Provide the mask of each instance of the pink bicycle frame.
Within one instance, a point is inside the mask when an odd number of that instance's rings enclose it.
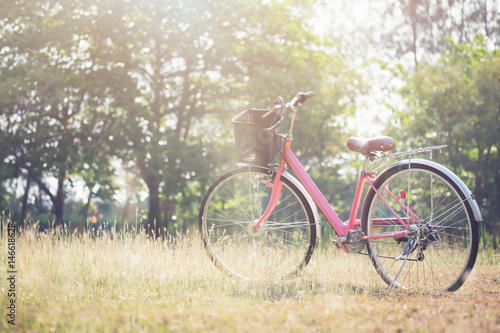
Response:
[[[356,218],[365,182],[374,190],[376,194],[386,205],[395,217],[388,222],[398,222],[407,230],[390,233],[384,233],[368,236],[363,236],[361,240],[389,238],[393,237],[398,238],[406,237],[409,227],[405,222],[406,218],[402,218],[393,210],[374,185],[369,175],[362,172],[360,174],[349,220],[343,223],[323,195],[314,182],[307,173],[290,148],[291,141],[288,137],[285,141],[280,164],[277,169],[274,184],[267,184],[267,186],[272,187],[271,197],[268,205],[264,213],[253,227],[256,231],[260,224],[267,220],[276,205],[281,192],[281,184],[280,177],[286,165],[289,165],[295,174],[329,222],[332,227],[339,236],[344,236],[356,226],[360,226],[360,220]],[[416,220],[419,218],[401,202],[396,196],[386,189],[385,190],[394,199]],[[388,223],[387,218],[383,221],[376,222],[381,226]],[[343,247],[346,252],[349,250]]]

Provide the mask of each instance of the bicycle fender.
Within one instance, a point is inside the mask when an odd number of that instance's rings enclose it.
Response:
[[[316,229],[316,235],[318,239],[321,239],[321,225],[318,212],[317,207],[311,196],[309,194],[305,188],[299,181],[299,180],[294,177],[289,173],[287,171],[283,171],[282,176],[283,177],[284,177],[296,186],[302,193],[308,202],[311,208],[312,212],[314,216]]]
[[[401,166],[409,163],[414,164],[418,164],[426,166],[435,169],[450,178],[454,182],[456,183],[465,198],[469,201],[474,217],[477,222],[483,221],[478,205],[472,193],[460,178],[454,173],[450,170],[444,166],[435,162],[429,160],[419,159],[413,159],[409,160],[404,160],[395,163],[386,168],[381,174],[391,169],[401,167]]]

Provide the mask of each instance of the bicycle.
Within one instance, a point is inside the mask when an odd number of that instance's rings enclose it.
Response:
[[[311,92],[298,94],[287,104],[280,96],[271,110],[246,110],[233,119],[239,168],[223,175],[215,181],[204,197],[199,212],[199,225],[205,248],[214,264],[225,273],[245,279],[282,278],[298,274],[309,262],[321,233],[318,207],[336,233],[333,243],[348,253],[362,253],[368,255],[377,272],[389,287],[426,291],[446,290],[455,291],[463,285],[475,263],[478,247],[478,222],[482,220],[478,206],[472,194],[458,176],[445,167],[430,160],[411,158],[414,154],[441,149],[447,146],[433,146],[389,155],[396,145],[392,137],[379,137],[371,139],[348,138],[347,148],[366,156],[360,172],[349,220],[342,222],[291,150],[292,134],[298,107],[315,94]],[[284,111],[291,111],[288,133],[283,133]],[[368,187],[359,220],[357,216],[365,183]],[[409,158],[390,164],[394,158],[404,156]],[[270,163],[279,156],[279,163]],[[291,169],[296,178],[288,172],[287,168]]]

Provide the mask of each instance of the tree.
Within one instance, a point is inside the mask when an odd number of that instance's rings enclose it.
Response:
[[[235,163],[231,119],[246,108],[270,107],[278,94],[290,97],[299,91],[314,90],[319,96],[308,103],[309,117],[303,117],[296,128],[303,141],[295,147],[301,158],[312,167],[333,156],[320,156],[325,149],[334,155],[347,131],[340,126],[354,106],[354,95],[362,85],[356,73],[345,66],[344,55],[332,55],[334,44],[315,35],[308,22],[313,1],[177,1],[129,1],[113,0],[66,2],[32,0],[6,5],[5,19],[0,21],[2,45],[0,123],[10,146],[1,156],[13,171],[3,168],[4,177],[26,177],[50,198],[59,225],[63,220],[65,196],[74,179],[84,179],[89,193],[81,213],[84,222],[93,197],[104,188],[108,195],[113,192],[111,158],[119,160],[126,170],[137,170],[149,193],[146,225],[150,234],[157,236],[168,230],[172,231],[175,222],[183,228],[195,221],[200,198],[217,173]],[[57,187],[48,186],[48,179],[57,179]]]
[[[443,151],[443,158],[457,174],[466,180],[472,189],[486,221],[498,222],[500,214],[500,156],[498,151],[500,146],[500,63],[500,50],[489,51],[485,39],[479,37],[473,42],[461,45],[450,42],[437,65],[423,65],[411,76],[407,77],[408,83],[403,90],[403,95],[408,103],[408,108],[395,113],[394,123],[398,132],[404,131],[406,139],[405,143],[410,147],[417,147],[426,145],[447,144],[448,148]]]
[[[323,41],[313,34],[305,22],[309,5],[288,1],[279,3],[255,1],[221,1],[206,2],[176,1],[166,2],[146,1],[122,6],[119,10],[109,9],[113,17],[102,17],[107,22],[111,22],[106,46],[90,41],[103,62],[112,53],[116,56],[108,61],[116,64],[117,53],[123,57],[121,62],[129,78],[123,82],[135,81],[136,88],[114,97],[123,111],[123,116],[114,136],[118,142],[122,142],[121,159],[135,161],[149,192],[149,209],[146,223],[156,236],[171,227],[177,213],[193,210],[210,175],[229,159],[220,153],[228,144],[228,128],[219,124],[222,119],[228,125],[230,119],[250,104],[259,107],[271,104],[277,94],[294,94],[300,90],[318,88],[317,92],[331,92],[331,88],[321,87],[328,82],[323,79],[325,69],[339,64],[337,57],[329,57],[319,46]],[[314,121],[323,124],[321,133],[332,132],[326,128],[337,113],[333,112]],[[338,94],[322,95],[323,103],[336,102],[344,97],[345,89],[339,89]],[[334,86],[340,88],[342,81]]]
[[[498,46],[500,42],[500,15],[498,8],[497,0],[398,0],[386,1],[368,0],[342,3],[342,15],[357,16],[357,11],[352,9],[358,8],[360,3],[369,8],[367,18],[360,22],[356,30],[350,33],[349,36],[355,36],[355,42],[366,55],[367,50],[376,52],[374,58],[381,59],[387,57],[414,69],[422,61],[433,61],[437,59],[445,46],[444,40],[451,38],[457,43],[472,42],[477,34],[486,36],[489,40],[490,45]],[[343,28],[337,30],[339,39],[343,37]],[[349,22],[356,21],[355,16],[346,21]]]
[[[62,4],[56,1],[28,1],[11,4],[0,4],[4,10],[0,33],[3,43],[0,51],[2,58],[0,74],[3,78],[0,89],[0,126],[8,148],[2,155],[4,161],[8,161],[15,171],[15,176],[24,175],[27,179],[27,184],[34,183],[49,197],[52,203],[56,226],[61,225],[63,221],[66,186],[74,173],[82,173],[81,162],[92,158],[96,148],[102,149],[103,139],[112,119],[108,117],[100,117],[98,113],[106,113],[105,103],[106,89],[96,83],[95,77],[102,72],[101,68],[93,67],[80,37],[88,31],[86,19],[76,19],[75,14],[81,10],[82,2]],[[57,180],[57,186],[54,191],[46,181],[52,177]],[[93,169],[105,169],[110,160],[100,159],[101,164]],[[26,186],[26,199],[31,186]],[[87,162],[93,166],[95,162]]]

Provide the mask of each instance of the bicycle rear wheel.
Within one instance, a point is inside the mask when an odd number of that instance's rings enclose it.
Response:
[[[285,177],[280,177],[283,185],[279,200],[273,212],[255,233],[252,229],[255,223],[266,209],[272,189],[265,184],[274,183],[272,170],[259,167],[245,167],[230,172],[222,176],[210,187],[203,200],[200,208],[199,221],[202,239],[210,257],[217,267],[227,274],[250,280],[263,279],[277,279],[297,273],[308,263],[314,250],[316,239],[315,219],[309,204],[300,190]]]
[[[367,248],[372,262],[380,276],[388,284],[417,291],[428,292],[440,290],[455,291],[463,285],[476,260],[478,245],[478,229],[469,200],[463,193],[460,188],[448,175],[427,163],[412,162],[410,170],[407,162],[391,167],[377,178],[374,185],[388,204],[411,229],[415,231],[415,236],[404,238],[395,238],[373,239],[368,241]],[[362,230],[367,236],[406,230],[395,218],[388,207],[371,188],[366,197],[362,214]],[[414,245],[407,257],[404,248],[413,241]],[[399,260],[395,259],[402,254]],[[406,256],[407,260],[403,266]]]

